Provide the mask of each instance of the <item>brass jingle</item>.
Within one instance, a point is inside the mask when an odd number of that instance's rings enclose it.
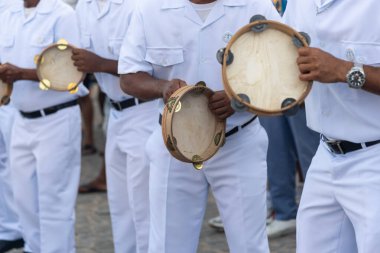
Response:
[[[193,167],[197,170],[202,170],[203,168],[203,162],[199,162],[197,163],[193,163]]]
[[[68,43],[65,39],[61,39],[55,44],[57,44],[57,48],[62,51],[67,49],[68,47]]]
[[[43,91],[49,90],[49,89],[51,86],[51,84],[49,80],[48,79],[44,79],[39,83],[39,87],[41,90],[45,90]]]
[[[179,101],[176,106],[175,111],[175,112],[179,112],[180,111],[182,107],[182,103]]]

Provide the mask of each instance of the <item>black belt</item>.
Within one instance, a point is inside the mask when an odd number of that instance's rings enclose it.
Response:
[[[244,128],[254,121],[257,117],[257,115],[254,116],[254,117],[247,122],[240,126],[236,126],[229,131],[225,134],[225,137],[228,137],[238,132],[239,130],[239,128]],[[160,113],[159,118],[159,124],[162,125],[162,116]]]
[[[74,100],[67,102],[53,106],[43,109],[37,111],[27,112],[20,111],[21,115],[25,118],[32,119],[38,118],[52,114],[58,112],[59,110],[74,106],[78,104],[78,102],[77,100]]]
[[[329,140],[328,138],[323,135],[321,135],[321,139],[328,147],[330,151],[331,152],[335,154],[344,154],[362,149],[363,148],[372,146],[378,144],[380,144],[380,140],[370,142],[360,143],[355,143],[347,141],[335,140]]]
[[[118,111],[121,111],[125,109],[142,103],[147,102],[142,100],[133,98],[129,98],[129,99],[124,100],[120,102],[117,102],[111,101],[111,103],[114,109]],[[136,101],[137,99],[137,103]]]
[[[254,117],[247,122],[240,126],[236,126],[227,132],[226,131],[225,137],[228,137],[238,132],[239,130],[239,128],[244,128],[254,121],[257,117],[257,115],[254,116]]]

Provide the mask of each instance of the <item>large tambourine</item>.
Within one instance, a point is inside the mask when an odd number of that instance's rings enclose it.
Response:
[[[222,74],[225,91],[231,100],[231,104],[235,111],[249,111],[261,115],[278,115],[283,114],[290,115],[295,114],[310,91],[312,82],[304,82],[299,79],[300,72],[296,62],[298,55],[298,48],[308,46],[310,42],[309,36],[305,33],[300,33],[288,26],[275,21],[267,20],[262,15],[258,15],[251,18],[250,23],[238,30],[236,34],[230,40],[226,48],[220,49],[217,53],[218,60],[222,65]]]
[[[50,89],[58,91],[68,91],[71,93],[77,93],[79,84],[84,80],[85,73],[78,71],[74,65],[74,61],[72,59],[72,51],[74,47],[70,45],[65,40],[61,40],[56,43],[46,48],[40,55],[36,56],[37,74],[40,81],[40,88],[43,90],[48,90]]]
[[[13,85],[8,84],[3,82],[0,80],[0,106],[5,105],[7,105],[10,101],[10,97],[13,89]]]
[[[203,168],[203,162],[211,158],[224,143],[225,135],[225,121],[220,121],[210,110],[208,106],[209,102],[209,97],[214,93],[211,89],[207,88],[204,82],[200,82],[194,86],[185,86],[179,89],[169,98],[164,110],[162,117],[162,133],[165,144],[172,156],[181,161],[193,164],[194,168],[199,170]]]

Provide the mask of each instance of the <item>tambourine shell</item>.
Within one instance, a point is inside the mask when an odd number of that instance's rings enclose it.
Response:
[[[294,98],[295,102],[291,106],[295,106],[301,104],[311,89],[311,82],[304,82],[299,80],[300,72],[296,63],[299,45],[307,47],[309,41],[304,33],[299,33],[290,27],[276,21],[264,20],[258,20],[243,27],[234,35],[226,47],[226,51],[232,51],[234,55],[234,59],[231,63],[227,63],[225,58],[222,67],[222,74],[225,91],[234,103],[234,108],[238,111],[242,111],[246,108],[253,113],[261,115],[276,115],[283,114],[291,111],[289,106],[284,106],[283,101],[289,98]],[[265,25],[265,29],[259,32],[251,30],[258,25],[256,24]],[[244,94],[248,99],[241,99],[241,94]]]
[[[52,45],[47,48],[38,56],[37,61],[37,74],[39,79],[44,86],[40,87],[44,89],[50,89],[60,91],[68,91],[72,93],[76,92],[79,84],[84,80],[85,74],[77,70],[72,59],[72,51],[74,47],[68,44],[65,43],[61,44],[56,44]]]

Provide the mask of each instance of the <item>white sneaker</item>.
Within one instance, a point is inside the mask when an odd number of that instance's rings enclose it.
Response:
[[[296,231],[296,222],[295,218],[290,220],[283,221],[279,220],[274,220],[267,225],[267,232],[268,236],[270,239],[279,237],[287,235]]]
[[[224,226],[222,220],[220,216],[216,216],[218,217],[211,218],[208,222],[208,225],[213,228],[219,231],[223,232],[224,230]]]

